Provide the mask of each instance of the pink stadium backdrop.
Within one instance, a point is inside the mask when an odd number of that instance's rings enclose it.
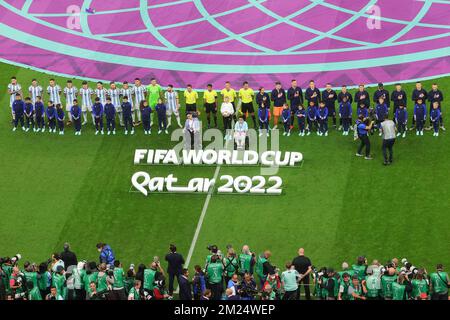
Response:
[[[211,82],[219,86],[228,79],[236,88],[247,79],[253,86],[262,85],[271,87],[277,79],[286,85],[295,77],[303,86],[312,78],[321,86],[330,81],[332,85],[404,81],[450,74],[450,1],[424,0],[209,0],[129,0],[125,1],[81,0],[0,0],[0,60],[51,72],[84,78],[121,81],[142,77],[146,83],[151,77],[156,77],[164,85],[171,83],[176,87],[183,87],[188,83],[199,89]]]

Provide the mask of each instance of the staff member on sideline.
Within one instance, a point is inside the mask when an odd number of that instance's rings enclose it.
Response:
[[[370,160],[374,159],[370,156],[370,141],[368,136],[368,132],[372,129],[374,122],[366,118],[365,120],[363,116],[359,117],[360,122],[357,126],[357,131],[358,137],[361,141],[361,143],[356,154],[356,156],[361,157],[363,156],[361,152],[364,147],[366,148],[365,153],[365,158],[366,160]]]
[[[393,159],[393,146],[395,142],[396,135],[395,130],[395,125],[394,121],[388,119],[387,115],[381,123],[382,136],[383,138],[382,148],[384,159],[384,165],[389,165],[392,163]],[[387,153],[387,149],[389,152],[389,157],[388,159]]]

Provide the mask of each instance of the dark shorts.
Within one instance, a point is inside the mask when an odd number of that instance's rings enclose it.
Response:
[[[186,112],[193,112],[197,111],[197,107],[196,104],[186,104]]]
[[[242,103],[241,108],[242,113],[246,114],[245,113],[247,112],[252,113],[254,113],[254,111],[253,102],[248,102],[250,103]]]
[[[205,103],[204,105],[205,109],[205,112],[208,113],[217,113],[217,107],[215,103]]]

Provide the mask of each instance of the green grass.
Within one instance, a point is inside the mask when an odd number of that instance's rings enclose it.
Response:
[[[283,195],[275,197],[259,196],[213,195],[211,199],[190,266],[204,262],[207,244],[216,244],[223,249],[229,242],[237,248],[248,243],[255,252],[270,249],[273,253],[273,262],[280,267],[295,256],[298,247],[304,247],[315,265],[338,267],[343,260],[352,262],[359,255],[365,254],[369,260],[376,258],[383,262],[389,258],[406,256],[415,264],[431,268],[438,262],[449,264],[450,165],[448,158],[450,151],[448,132],[434,139],[429,131],[424,138],[409,134],[406,139],[399,139],[395,146],[395,164],[389,167],[382,166],[381,144],[378,135],[371,138],[375,160],[365,161],[354,156],[358,144],[332,130],[329,137],[280,137],[282,151],[302,151],[305,161],[301,168],[283,168],[278,173],[283,179]],[[0,186],[0,255],[12,255],[19,252],[28,260],[39,262],[47,259],[53,251],[60,251],[63,243],[69,241],[79,257],[97,260],[96,242],[103,241],[109,243],[123,263],[149,263],[155,255],[164,256],[170,243],[175,243],[186,257],[206,195],[154,194],[147,197],[137,193],[129,193],[131,175],[140,169],[132,164],[135,148],[171,148],[174,144],[165,136],[144,136],[140,126],[135,136],[123,136],[120,129],[117,137],[94,136],[92,127],[84,128],[82,137],[75,137],[70,127],[64,136],[18,132],[11,132],[8,96],[4,93],[0,97],[0,175],[2,182]],[[0,63],[0,89],[5,90],[11,76],[16,76],[25,88],[36,77],[46,86],[50,75]],[[155,176],[173,173],[182,180],[197,176],[212,178],[215,167],[174,167],[155,166],[147,168]],[[253,167],[221,167],[220,174],[243,175],[258,175],[260,169]],[[436,80],[446,97],[450,97],[450,77]],[[414,84],[408,84],[403,86],[410,96]],[[64,86],[65,78],[55,77],[60,85]],[[445,121],[449,115],[446,102],[444,108]],[[432,81],[424,81],[425,88],[430,89]],[[80,88],[80,80],[74,80],[75,85]]]

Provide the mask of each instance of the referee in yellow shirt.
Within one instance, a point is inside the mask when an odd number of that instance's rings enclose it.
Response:
[[[243,86],[239,91],[239,97],[241,100],[241,110],[243,114],[244,120],[246,120],[247,114],[247,113],[252,116],[253,121],[254,125],[254,128],[257,128],[256,118],[255,117],[253,103],[254,92],[253,89],[249,88],[249,84],[246,80],[243,84]]]
[[[184,92],[185,101],[186,105],[186,113],[190,113],[195,112],[197,111],[197,107],[196,104],[198,97],[198,93],[191,88],[193,87],[189,84],[188,83],[187,88]]]
[[[232,87],[231,89],[231,85],[229,81],[228,80],[225,84],[225,88],[221,90],[221,94],[223,98],[223,101],[225,101],[225,98],[228,97],[228,102],[232,104],[234,112],[233,115],[233,119],[236,123],[237,120],[236,115],[236,108],[235,101],[237,96],[236,92]]]
[[[210,114],[213,113],[215,128],[217,128],[218,127],[217,122],[217,106],[216,102],[217,98],[217,94],[215,90],[213,90],[212,85],[213,84],[208,84],[207,86],[207,90],[205,91],[203,96],[204,102],[205,111],[207,116],[207,120],[208,130],[210,127],[210,123],[211,121]]]

